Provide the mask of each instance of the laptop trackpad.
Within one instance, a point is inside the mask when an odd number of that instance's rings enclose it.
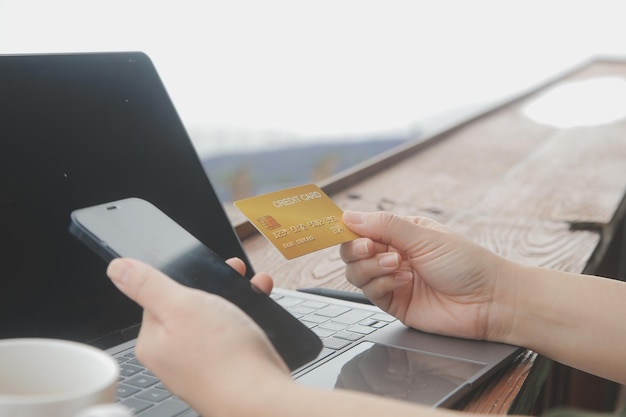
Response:
[[[446,357],[369,342],[363,342],[298,378],[298,382],[306,385],[324,388],[342,388],[431,405],[435,404],[462,385],[473,375],[483,368],[485,364]]]

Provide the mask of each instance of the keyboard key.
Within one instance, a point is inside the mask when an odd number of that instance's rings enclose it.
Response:
[[[331,338],[324,339],[323,342],[324,347],[326,347],[330,349],[338,350],[350,344],[349,340],[334,338],[336,337],[329,337]]]
[[[301,318],[301,321],[305,321],[315,323],[322,323],[329,320],[329,318],[325,316],[321,316],[316,314],[311,314]]]
[[[142,400],[134,398],[130,398],[121,402],[121,404],[129,408],[134,414],[138,414],[143,411],[153,406],[153,404],[149,402]]]
[[[148,411],[141,415],[141,417],[167,417],[176,416],[184,412],[189,409],[189,406],[183,402],[178,400],[166,400],[166,401],[148,410]]]
[[[336,331],[326,329],[319,327],[315,327],[311,329],[311,330],[321,338],[326,338],[332,336]]]
[[[182,414],[178,417],[202,417],[192,409],[189,410],[183,414]]]
[[[370,318],[368,318],[358,323],[361,325],[366,326],[374,326],[374,325],[379,322]]]
[[[319,323],[304,321],[306,320],[301,320],[302,323],[306,326],[311,329],[312,328],[317,326],[318,324]]]
[[[372,319],[379,321],[388,322],[386,323],[392,322],[396,320],[396,318],[391,315],[384,313],[378,313],[373,316],[372,315]]]
[[[167,391],[160,389],[152,388],[137,395],[137,397],[142,399],[154,402],[159,402],[171,397],[171,394]]]
[[[347,330],[351,332],[364,334],[369,334],[375,331],[377,329],[368,326],[356,325],[349,327]]]
[[[143,375],[138,375],[126,380],[125,383],[131,385],[141,388],[146,388],[151,386],[159,382],[160,381],[156,378],[152,377]]]
[[[329,321],[328,322],[320,323],[318,327],[330,330],[339,331],[344,329],[349,325],[343,324],[345,323],[340,323]]]
[[[351,324],[355,324],[373,315],[375,313],[370,311],[364,310],[356,310],[356,309],[345,313],[337,317],[333,318],[333,321],[342,323]]]
[[[140,389],[135,387],[133,387],[123,384],[118,384],[117,390],[117,394],[116,394],[118,398],[126,398],[140,391]]]
[[[351,310],[351,308],[343,306],[335,305],[330,305],[316,311],[316,314],[323,316],[330,317],[336,317],[347,312]]]
[[[142,368],[146,368],[135,358],[130,360],[129,359],[128,364],[129,364],[142,367]]]
[[[120,365],[120,375],[124,377],[129,377],[139,373],[143,371],[145,369],[143,368],[138,366],[130,365],[125,363]]]
[[[312,313],[316,311],[316,310],[317,309],[300,305],[296,306],[288,309],[288,311],[297,317],[307,315]]]
[[[280,298],[275,300],[278,304],[286,308],[294,306],[302,302],[304,300],[303,299],[292,297],[285,296],[285,297]]]
[[[365,336],[364,335],[364,334],[350,332],[348,331],[343,331],[335,334],[334,337],[335,337],[352,341],[355,341],[360,339]]]
[[[317,301],[307,300],[308,301],[304,301],[301,305],[307,307],[318,309],[322,308],[328,305],[327,303]]]

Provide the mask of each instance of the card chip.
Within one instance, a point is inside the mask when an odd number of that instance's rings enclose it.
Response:
[[[272,216],[268,215],[265,216],[257,218],[257,220],[261,225],[264,229],[271,230],[276,229],[281,227],[281,226]]]

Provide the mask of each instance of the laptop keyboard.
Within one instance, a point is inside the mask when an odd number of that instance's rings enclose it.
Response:
[[[174,416],[189,417],[200,417],[187,404],[171,394],[155,376],[136,359],[134,351],[114,356],[120,366],[120,377],[117,390],[117,401],[129,408],[137,415],[144,417],[170,417]]]
[[[394,317],[385,313],[356,308],[330,302],[325,302],[276,293],[272,293],[272,298],[284,308],[306,325],[322,339],[324,348],[316,360],[324,359],[358,341],[368,334],[396,320]],[[199,417],[199,415],[182,401],[169,392],[159,380],[135,358],[134,351],[130,350],[114,356],[120,366],[120,380],[118,384],[117,401],[131,409],[137,415],[143,417]]]
[[[358,341],[365,336],[379,329],[396,320],[393,316],[385,313],[351,307],[330,302],[306,299],[295,296],[278,294],[273,293],[272,298],[279,304],[307,326],[322,339],[324,347],[317,360],[324,358]]]

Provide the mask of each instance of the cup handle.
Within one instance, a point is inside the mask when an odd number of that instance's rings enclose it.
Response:
[[[103,404],[89,407],[85,409],[78,413],[75,417],[133,417],[132,411],[128,408],[122,405],[118,404]]]

